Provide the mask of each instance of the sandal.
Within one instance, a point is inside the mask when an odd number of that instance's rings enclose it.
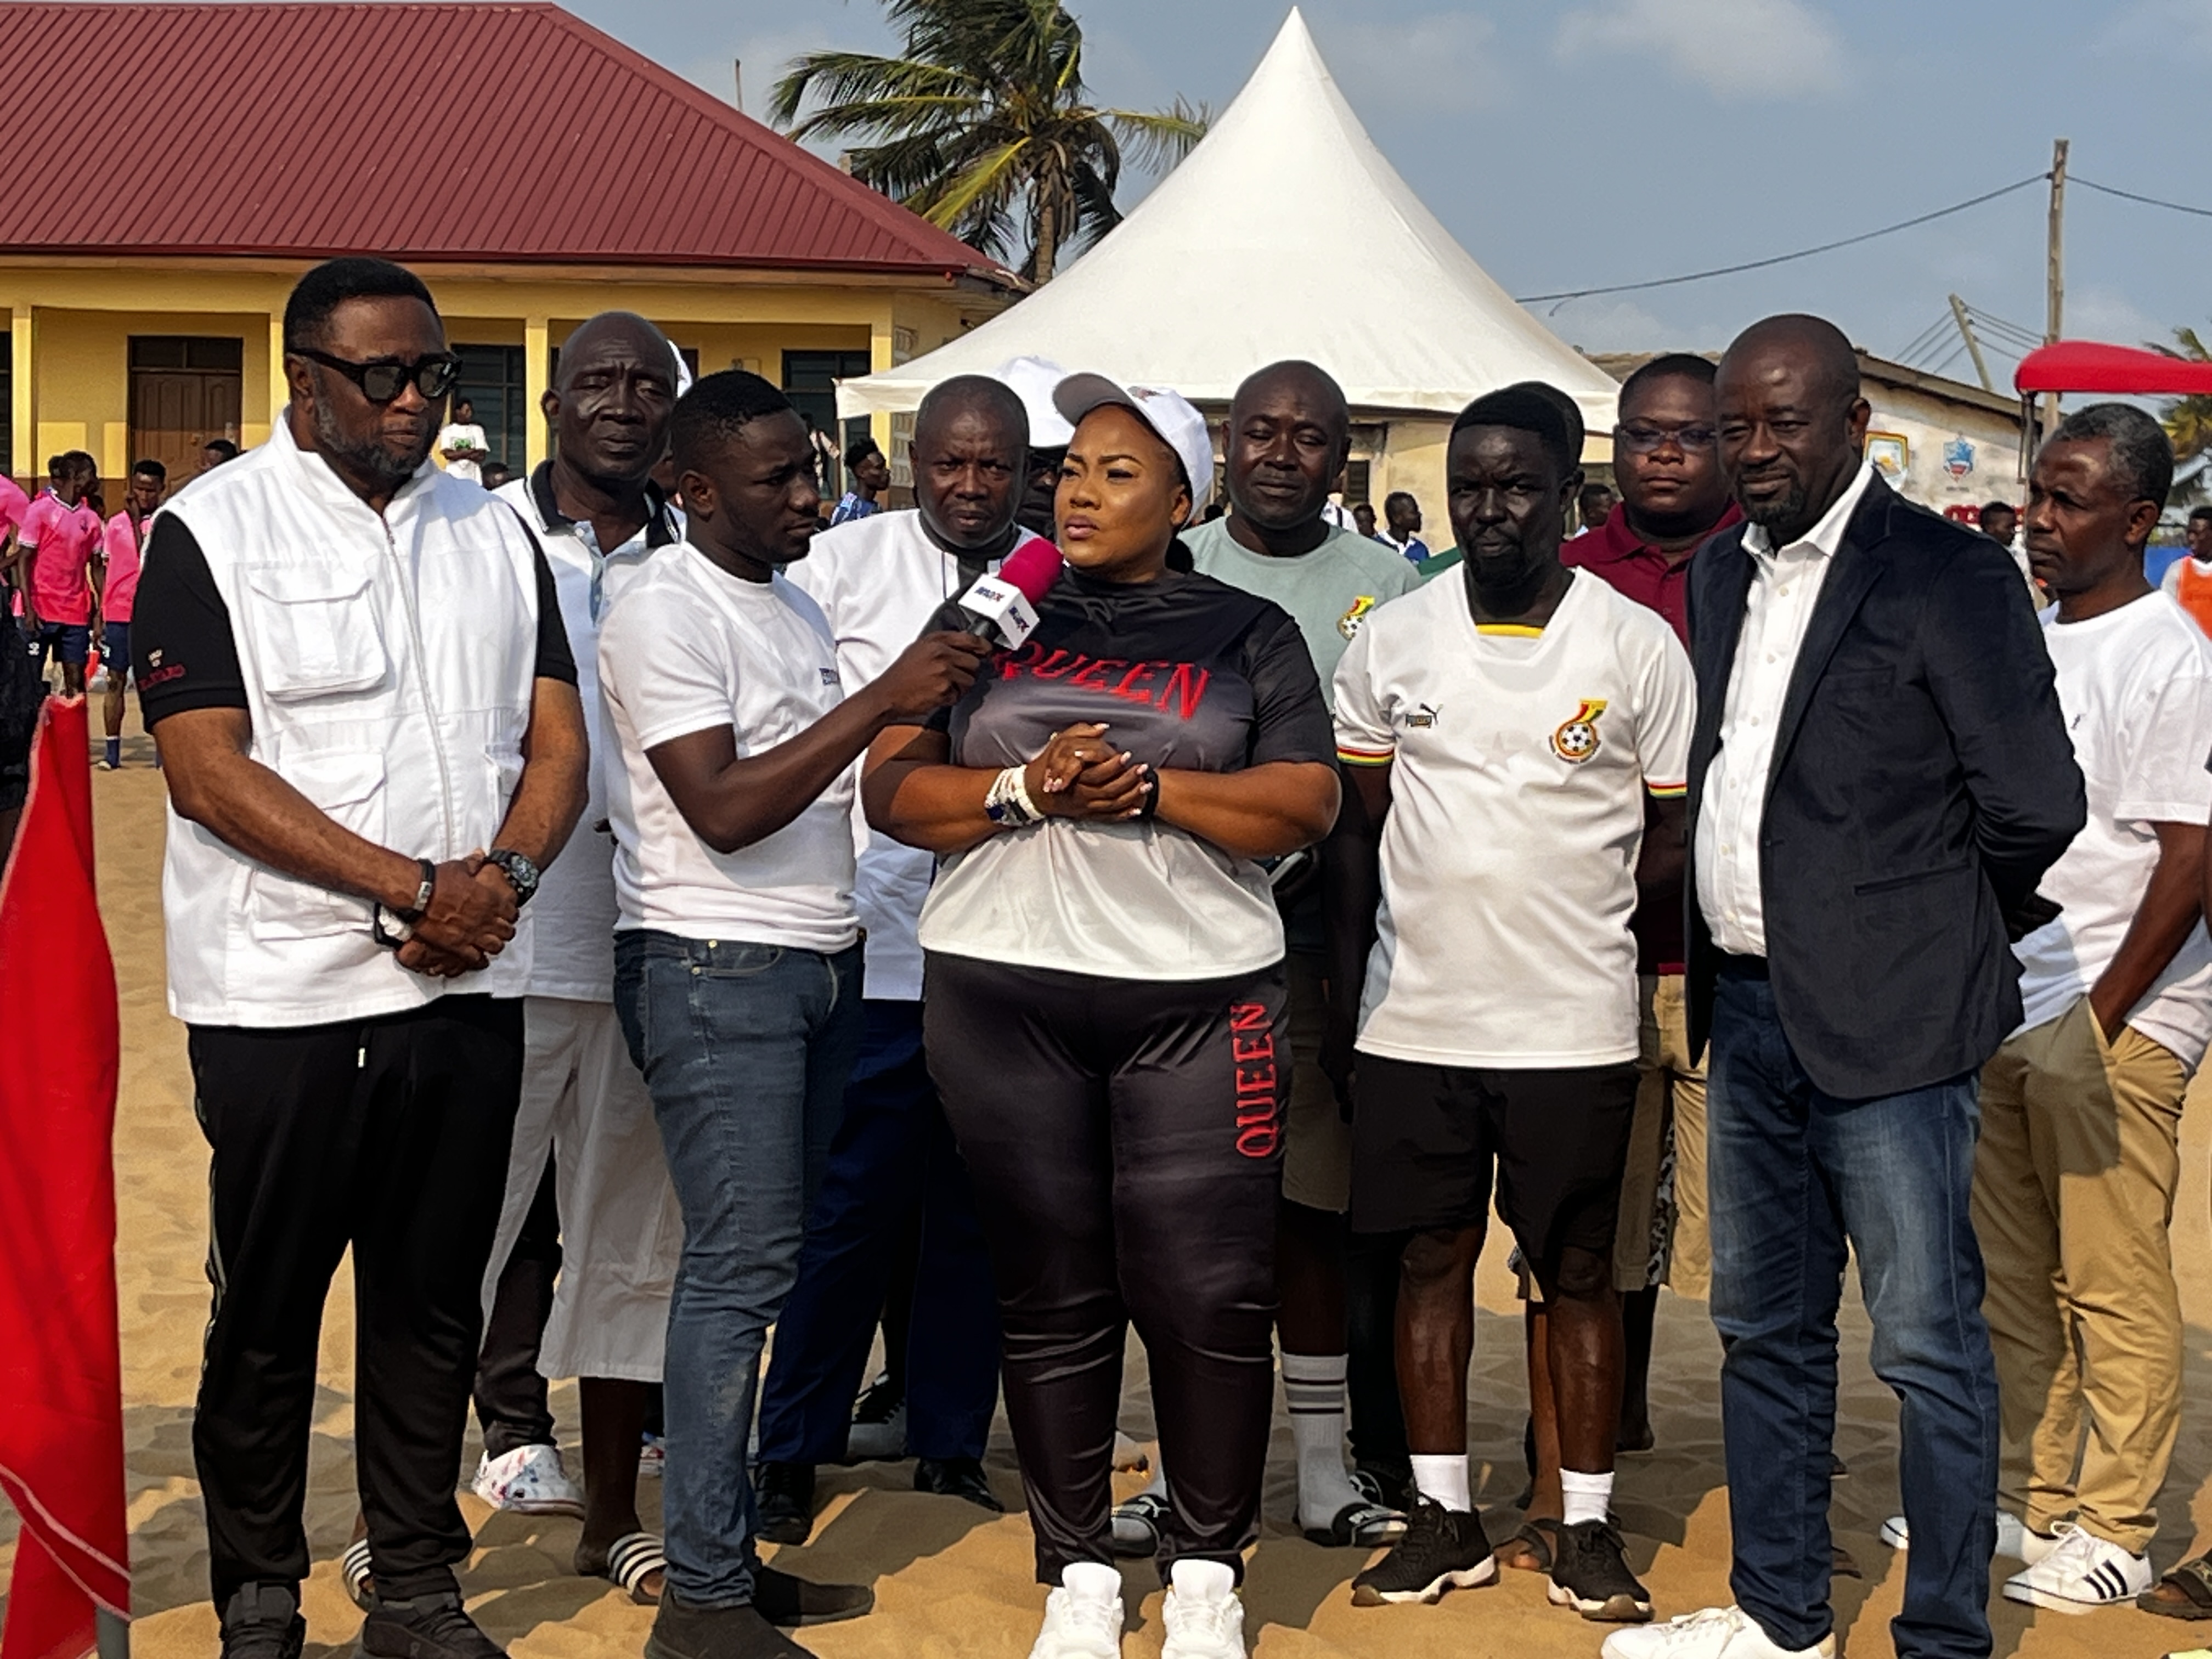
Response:
[[[368,1541],[365,1537],[353,1541],[342,1555],[339,1565],[343,1583],[351,1600],[364,1612],[374,1611],[376,1604]]]
[[[1346,1504],[1325,1527],[1305,1526],[1302,1516],[1295,1516],[1307,1540],[1323,1547],[1371,1549],[1397,1542],[1406,1533],[1408,1519],[1403,1512],[1364,1498]]]
[[[2156,1586],[2136,1598],[2136,1607],[2154,1614],[2187,1620],[2212,1620],[2212,1553],[2181,1562],[2160,1577]],[[2178,1595],[2161,1595],[2169,1587]]]
[[[666,1561],[661,1538],[641,1530],[618,1537],[602,1558],[593,1559],[580,1544],[573,1563],[579,1576],[604,1577],[623,1590],[639,1606],[657,1606],[661,1599],[660,1591],[648,1587],[646,1581],[656,1574],[665,1575]]]
[[[1526,1520],[1496,1553],[1500,1565],[1510,1569],[1549,1573],[1554,1564],[1556,1551],[1556,1530],[1563,1524],[1557,1520]]]
[[[1111,1518],[1113,1554],[1121,1559],[1143,1559],[1156,1556],[1158,1548],[1161,1523],[1170,1510],[1170,1501],[1164,1492],[1146,1492],[1113,1508]]]

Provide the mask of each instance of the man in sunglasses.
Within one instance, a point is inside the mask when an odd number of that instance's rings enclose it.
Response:
[[[513,507],[428,465],[455,363],[428,292],[412,273],[380,259],[338,258],[309,270],[289,298],[283,331],[289,403],[267,443],[203,480],[152,520],[134,615],[133,666],[172,799],[164,882],[170,1011],[187,1024],[198,1114],[212,1148],[210,1277],[215,1288],[193,1435],[226,1659],[296,1659],[305,1633],[297,1591],[309,1565],[301,1516],[323,1300],[342,1254],[353,1250],[358,1336],[356,1460],[377,1595],[360,1637],[364,1652],[392,1659],[497,1659],[499,1650],[465,1613],[453,1571],[471,1543],[453,1495],[481,1321],[478,1290],[497,1218],[520,1085],[531,932],[523,908],[585,804],[586,744],[573,659],[545,557]]]

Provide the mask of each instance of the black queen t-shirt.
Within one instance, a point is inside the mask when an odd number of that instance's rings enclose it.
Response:
[[[932,722],[949,734],[954,764],[994,770],[1033,760],[1056,732],[1079,722],[1105,723],[1107,741],[1153,768],[1226,772],[1273,762],[1334,762],[1334,734],[1310,652],[1292,617],[1273,602],[1198,574],[1172,570],[1149,585],[1112,585],[1069,568],[1039,607],[1040,625],[1022,647],[997,654],[965,698]],[[1283,956],[1283,930],[1261,867],[1156,820],[1101,824],[1054,818],[990,840],[947,860],[921,918],[924,948],[997,962],[1127,978],[1200,980],[1255,971]]]

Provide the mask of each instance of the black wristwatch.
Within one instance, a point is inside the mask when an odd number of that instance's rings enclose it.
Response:
[[[485,855],[486,863],[498,867],[507,878],[514,890],[518,908],[526,904],[538,890],[541,873],[533,860],[515,850],[495,848]]]

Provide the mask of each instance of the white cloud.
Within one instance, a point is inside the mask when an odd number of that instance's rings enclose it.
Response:
[[[1845,46],[1826,20],[1803,0],[1600,0],[1598,3],[1569,14],[1562,22],[1556,44],[1563,59],[1614,52],[1664,63],[1676,76],[1699,83],[1725,100],[1782,99],[1841,91],[1852,79]]]
[[[1327,22],[1317,32],[1323,58],[1355,107],[1374,117],[1387,112],[1443,116],[1495,108],[1509,101],[1511,84],[1499,60],[1495,26],[1488,17],[1451,12],[1394,21],[1362,14],[1357,22]]]

